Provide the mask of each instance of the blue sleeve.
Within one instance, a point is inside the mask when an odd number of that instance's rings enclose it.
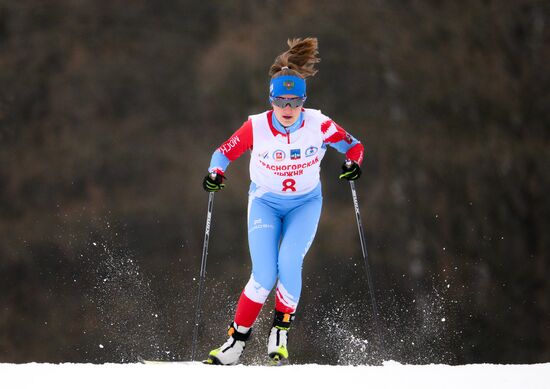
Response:
[[[222,170],[220,171],[225,172],[227,168],[230,163],[230,160],[223,154],[218,150],[216,150],[212,155],[211,161],[210,164],[208,171],[211,172],[215,171],[217,169]]]

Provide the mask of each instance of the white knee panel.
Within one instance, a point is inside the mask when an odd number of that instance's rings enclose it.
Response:
[[[276,291],[277,297],[285,306],[290,308],[294,310],[296,310],[298,303],[299,297],[294,296],[288,292],[280,281],[277,284],[277,289]]]
[[[252,274],[249,280],[244,289],[245,295],[251,300],[260,304],[264,304],[270,292],[270,290],[264,288],[255,280]]]

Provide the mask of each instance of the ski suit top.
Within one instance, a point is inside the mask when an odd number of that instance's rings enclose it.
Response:
[[[251,186],[258,197],[268,193],[286,196],[303,195],[315,189],[319,184],[320,163],[328,145],[345,154],[346,158],[360,164],[363,159],[364,149],[361,143],[328,117],[318,110],[310,109],[302,109],[302,124],[293,133],[278,126],[272,110],[251,116],[237,131],[214,152],[210,164],[209,171],[223,174],[230,162],[235,160],[248,150],[252,150],[250,165]]]

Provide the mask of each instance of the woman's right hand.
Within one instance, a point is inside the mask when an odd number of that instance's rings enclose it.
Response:
[[[203,188],[208,192],[217,192],[224,188],[226,184],[222,184],[225,177],[224,175],[216,173],[210,173],[205,176],[205,177],[203,181]]]

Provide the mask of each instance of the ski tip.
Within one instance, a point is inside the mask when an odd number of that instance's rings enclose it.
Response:
[[[195,364],[200,363],[199,361],[185,360],[173,360],[151,359],[146,359],[142,357],[138,357],[137,360],[138,363],[146,365],[161,365],[182,364]]]

